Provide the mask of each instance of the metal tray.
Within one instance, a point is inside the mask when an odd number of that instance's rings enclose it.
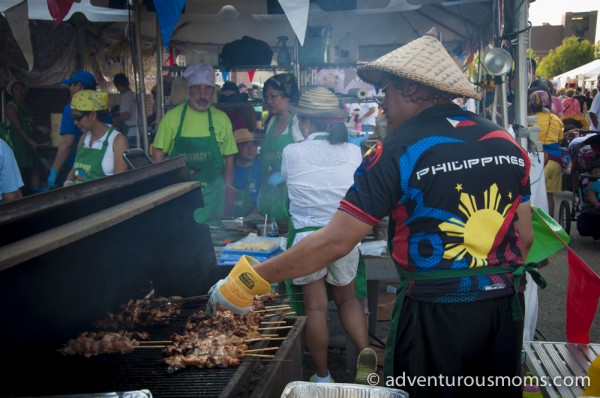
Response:
[[[325,398],[409,398],[409,394],[402,390],[375,386],[366,386],[347,383],[334,383],[330,384],[324,383],[315,383],[300,381],[295,381],[287,384],[280,398],[298,398],[302,397]]]
[[[101,393],[78,394],[68,395],[56,395],[41,397],[39,398],[152,398],[151,392],[147,390],[139,390],[137,391],[111,392]]]
[[[246,240],[249,237],[247,237],[235,242],[231,243],[225,246],[223,250],[223,254],[228,254],[251,255],[256,255],[260,256],[267,257],[275,253],[279,250],[281,250],[280,246],[281,238],[279,237],[250,237],[248,241],[252,240],[261,241],[272,241],[278,244],[272,249],[267,251],[253,250],[237,250],[232,248],[235,244]]]

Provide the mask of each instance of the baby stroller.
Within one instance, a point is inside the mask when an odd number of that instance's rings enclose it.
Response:
[[[567,167],[563,189],[573,191],[572,201],[562,200],[559,207],[559,223],[566,232],[570,234],[571,224],[575,220],[577,223],[579,231],[583,220],[578,220],[579,217],[587,218],[591,215],[600,219],[600,210],[594,208],[587,200],[584,190],[589,183],[599,180],[600,176],[591,174],[592,166],[600,165],[600,135],[592,131],[579,131],[580,136],[572,139],[569,143],[567,151],[570,161],[570,169]],[[587,231],[581,236],[594,236],[595,239],[600,236],[600,223],[596,223],[595,231]]]

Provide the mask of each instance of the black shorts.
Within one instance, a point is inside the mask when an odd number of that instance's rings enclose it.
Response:
[[[411,398],[460,397],[476,396],[487,397],[522,397],[521,360],[523,321],[514,321],[512,313],[512,295],[500,298],[468,303],[430,303],[405,298],[399,320],[394,365],[395,380],[406,382],[404,386],[394,386],[408,392]],[[423,386],[411,387],[407,376],[415,377],[420,375]],[[524,315],[523,294],[519,295],[522,310]],[[496,376],[504,376],[501,381]]]

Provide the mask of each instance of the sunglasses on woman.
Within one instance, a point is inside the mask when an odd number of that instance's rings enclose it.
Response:
[[[85,117],[89,115],[89,113],[83,113],[76,115],[72,115],[74,121],[79,122]]]

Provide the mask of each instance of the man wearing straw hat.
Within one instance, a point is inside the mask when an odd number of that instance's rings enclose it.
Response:
[[[523,324],[522,315],[524,272],[532,270],[523,264],[533,240],[529,199],[529,159],[525,151],[499,126],[453,104],[452,99],[458,97],[480,98],[439,41],[430,36],[424,36],[358,69],[358,76],[382,89],[385,94],[383,106],[390,132],[386,138],[368,151],[354,177],[354,182],[329,223],[279,256],[251,267],[247,258],[241,260],[226,279],[219,282],[212,290],[210,306],[244,311],[251,304],[252,295],[268,289],[269,283],[297,277],[322,268],[349,252],[384,216],[389,216],[389,250],[401,278],[387,340],[383,384],[408,391],[411,398],[480,396],[491,397],[520,397],[521,351]],[[377,378],[367,379],[374,384]]]

